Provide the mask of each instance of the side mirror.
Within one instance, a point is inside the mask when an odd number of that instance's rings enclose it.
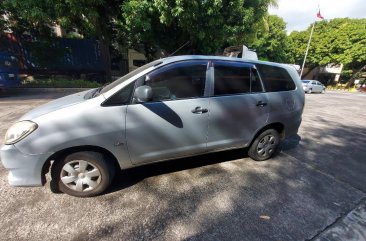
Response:
[[[150,86],[144,85],[137,88],[136,89],[134,95],[134,99],[138,102],[136,103],[141,103],[149,101],[152,99],[152,88]]]

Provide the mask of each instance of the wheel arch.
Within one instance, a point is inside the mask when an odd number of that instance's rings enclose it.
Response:
[[[249,146],[251,146],[254,140],[264,131],[270,129],[274,129],[279,133],[280,139],[283,139],[285,136],[285,127],[283,123],[277,122],[273,122],[275,123],[268,124],[257,131],[255,135],[252,138]]]
[[[58,151],[53,154],[47,159],[42,168],[42,184],[45,184],[46,180],[45,178],[45,174],[49,172],[51,165],[51,161],[55,161],[52,165],[56,162],[63,159],[64,158],[68,155],[73,153],[85,151],[90,151],[97,152],[101,153],[106,156],[108,161],[112,164],[115,169],[117,173],[121,168],[116,157],[108,150],[104,148],[97,146],[87,145],[83,145],[85,146],[79,146],[71,147],[64,149]]]

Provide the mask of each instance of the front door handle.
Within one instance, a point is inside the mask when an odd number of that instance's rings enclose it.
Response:
[[[200,107],[199,105],[198,107],[197,107],[191,111],[192,113],[197,114],[207,113],[208,111],[208,109]]]
[[[267,103],[262,101],[258,101],[256,105],[256,106],[261,107],[263,107],[267,105]]]

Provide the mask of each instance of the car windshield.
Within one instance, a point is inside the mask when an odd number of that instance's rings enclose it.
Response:
[[[302,83],[309,83],[311,81],[307,80],[303,80]]]
[[[143,71],[153,66],[154,66],[158,65],[162,63],[162,61],[158,60],[152,62],[140,67],[133,71],[127,74],[113,82],[106,86],[100,89],[99,93],[102,94],[110,90],[120,84],[129,79],[133,76],[138,74]]]

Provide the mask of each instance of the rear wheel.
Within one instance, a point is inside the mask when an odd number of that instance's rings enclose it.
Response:
[[[88,197],[95,196],[105,191],[112,181],[114,174],[114,170],[113,165],[110,165],[102,154],[97,152],[86,151],[84,152],[79,152],[68,155],[63,160],[56,162],[52,168],[52,177],[59,190],[67,194],[78,197]]]
[[[249,149],[248,154],[251,158],[257,161],[263,161],[268,159],[273,156],[278,146],[279,142],[279,135],[277,131],[273,129],[269,129],[264,131],[253,141],[253,142]]]

